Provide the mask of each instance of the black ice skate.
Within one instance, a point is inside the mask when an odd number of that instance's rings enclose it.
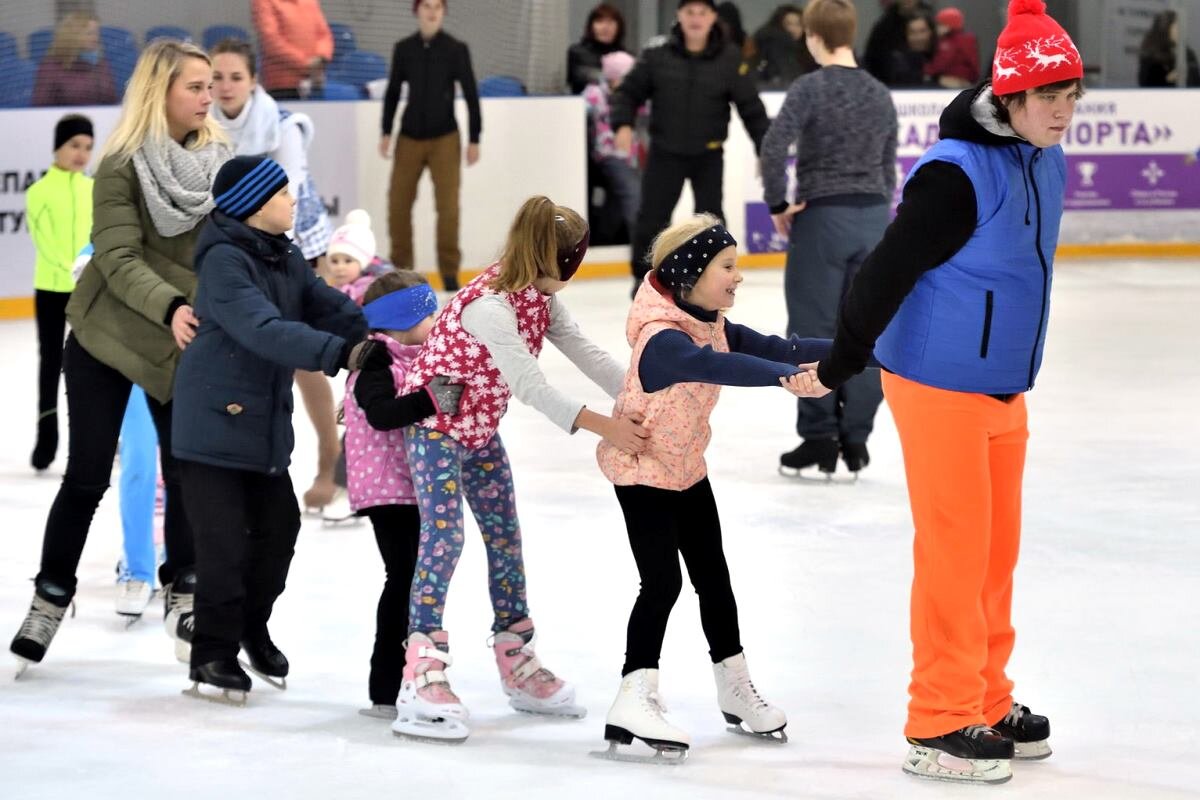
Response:
[[[58,431],[57,408],[41,412],[38,419],[38,428],[37,439],[30,461],[32,467],[40,473],[46,470],[54,460],[57,452],[58,444]]]
[[[184,695],[213,702],[242,707],[246,705],[247,694],[251,688],[251,680],[234,657],[217,660],[189,669],[189,678],[193,683],[192,687],[182,691]],[[200,690],[201,683],[222,689],[221,695],[206,694]]]
[[[286,677],[289,671],[289,661],[264,632],[261,636],[241,641],[241,646],[248,659],[248,663],[238,660],[241,664],[273,687],[282,690],[287,690]]]
[[[1013,741],[1015,750],[1014,758],[1021,760],[1039,760],[1049,757],[1052,752],[1048,742],[1050,734],[1050,724],[1046,717],[1033,714],[1028,708],[1014,701],[1007,715],[993,727],[997,732]]]
[[[37,585],[28,613],[19,630],[10,645],[10,650],[19,662],[15,678],[20,678],[29,665],[41,662],[62,621],[69,604],[72,608],[72,616],[74,616],[73,604],[64,589],[47,581]]]
[[[870,463],[870,456],[865,442],[852,442],[842,441],[841,446],[841,456],[848,470],[857,478],[858,473]]]
[[[973,725],[939,737],[920,739],[908,738],[911,748],[903,764],[904,771],[915,776],[930,779],[969,783],[1004,783],[1012,778],[1011,761],[1014,754],[1013,742],[993,729],[983,725]]]
[[[196,584],[196,576],[194,570],[188,569],[181,572],[172,583],[167,584],[164,588],[164,626],[168,634],[175,642],[175,656],[180,663],[189,664],[191,648],[195,625],[194,616],[194,600]]]
[[[831,482],[836,469],[839,450],[839,445],[836,439],[807,439],[793,450],[780,456],[779,473],[784,476],[808,481]],[[817,467],[818,473],[814,475],[803,471],[813,466]]]

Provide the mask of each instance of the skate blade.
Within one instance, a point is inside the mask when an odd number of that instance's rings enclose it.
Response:
[[[392,725],[393,735],[400,738],[423,743],[445,745],[458,745],[464,743],[469,736],[469,729],[459,720],[447,717],[438,721],[398,718]]]
[[[357,713],[365,717],[393,721],[398,717],[395,706],[371,706],[373,707],[360,709]]]
[[[322,526],[326,528],[359,527],[362,523],[362,518],[357,516],[352,516],[344,518],[329,518],[322,516]]]
[[[20,656],[14,656],[17,662],[17,669],[14,677],[14,681],[19,680],[32,664],[36,663]]]
[[[243,691],[218,687],[212,687],[221,691],[220,696],[201,691],[199,682],[193,682],[193,687],[181,691],[183,695],[217,704],[235,707],[245,707],[247,703],[248,693]]]
[[[760,732],[755,732],[743,726],[744,724],[731,724],[727,730],[732,733],[748,737],[760,741],[777,744],[786,744],[789,740],[787,735],[783,728],[772,731]]]
[[[1049,757],[1052,753],[1048,740],[1043,740],[1034,742],[1015,743],[1015,751],[1014,758],[1025,761],[1041,760]]]
[[[920,778],[960,783],[973,783],[996,784],[1007,782],[1012,778],[1011,760],[1005,759],[963,759],[932,748],[912,746],[902,766],[903,771]]]
[[[689,755],[689,750],[684,748],[661,746],[653,746],[655,751],[653,755],[644,755],[619,749],[618,742],[610,740],[608,749],[601,751],[590,751],[589,755],[598,759],[626,763],[633,763],[660,766],[677,766],[686,762]]]
[[[124,629],[127,630],[141,620],[143,614],[133,614],[122,612],[117,612],[118,616],[123,618]]]
[[[286,677],[281,678],[268,675],[258,670],[254,667],[246,660],[239,658],[238,663],[246,670],[250,672],[272,687],[281,691],[287,691],[287,686]]]
[[[836,473],[819,471],[803,471],[779,465],[778,471],[781,476],[803,483],[819,485],[846,485],[858,483],[858,473],[852,473],[848,476],[837,476]],[[803,469],[810,470],[810,468]]]
[[[520,702],[511,697],[509,703],[515,711],[534,716],[570,719],[584,719],[587,715],[587,709],[573,704],[566,704],[558,706],[537,706]]]

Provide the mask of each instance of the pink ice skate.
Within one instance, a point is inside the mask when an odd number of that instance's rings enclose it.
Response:
[[[463,742],[470,733],[466,723],[469,718],[468,711],[451,689],[444,670],[454,662],[448,652],[448,633],[438,630],[429,634],[413,633],[408,638],[402,685],[396,706],[397,716],[392,728],[395,734],[412,738],[451,743]]]
[[[586,709],[575,704],[575,689],[543,667],[534,652],[533,643],[535,633],[532,620],[526,617],[493,637],[493,647],[504,691],[513,709],[527,713],[580,718],[586,716]]]

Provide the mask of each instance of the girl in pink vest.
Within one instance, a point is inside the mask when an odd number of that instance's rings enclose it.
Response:
[[[678,558],[682,555],[699,599],[702,625],[709,644],[721,713],[736,730],[784,740],[785,712],[764,702],[752,684],[740,640],[735,600],[722,547],[720,522],[703,455],[712,434],[708,421],[722,386],[781,386],[797,396],[814,396],[812,364],[828,354],[830,340],[768,337],[724,319],[742,279],[736,265],[736,241],[715,216],[704,214],[666,229],[654,242],[651,260],[654,268],[638,291],[627,321],[627,338],[634,353],[613,415],[636,415],[651,434],[642,453],[630,454],[602,441],[597,451],[601,471],[614,483],[641,580],[641,590],[630,617],[621,688],[606,720],[605,738],[610,742],[609,753],[620,759],[616,744],[630,744],[635,736],[661,752],[684,753],[691,743],[688,734],[666,721],[658,694],[658,663],[668,618],[683,583]]]
[[[408,599],[416,560],[420,521],[405,451],[402,428],[439,413],[455,415],[463,388],[440,376],[404,396],[400,393],[413,360],[432,328],[437,307],[436,294],[420,274],[407,270],[380,275],[364,293],[364,313],[372,332],[371,337],[386,345],[391,356],[391,369],[351,373],[343,406],[346,426],[345,447],[350,508],[356,513],[370,519],[385,567],[385,583],[378,603],[376,639],[370,664],[369,693],[372,706],[361,713],[393,720],[404,662],[404,643],[408,629]]]
[[[497,429],[512,394],[536,408],[569,434],[581,428],[595,432],[620,451],[639,452],[647,435],[636,417],[611,417],[593,412],[549,385],[536,362],[547,338],[606,393],[616,398],[625,369],[583,335],[556,294],[579,267],[588,245],[588,226],[576,212],[535,196],[522,206],[512,226],[502,258],[461,289],[443,311],[409,371],[404,391],[416,390],[440,374],[465,384],[457,415],[443,413],[405,430],[408,458],[421,515],[419,552],[412,587],[407,651],[394,731],[404,735],[460,741],[468,736],[467,711],[450,688],[445,671],[452,661],[442,620],[447,589],[464,544],[463,499],[471,506],[488,551],[489,589],[494,612],[493,643],[503,689],[514,709],[533,713],[582,717],[586,711],[574,703],[574,689],[541,665],[533,649],[534,627],[527,604],[520,532],[509,463]]]

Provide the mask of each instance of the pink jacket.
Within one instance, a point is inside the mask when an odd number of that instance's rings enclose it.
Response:
[[[449,376],[465,385],[457,416],[437,415],[422,422],[422,426],[443,432],[471,450],[481,448],[493,437],[505,412],[512,393],[485,346],[463,329],[461,322],[463,309],[471,302],[487,294],[500,294],[512,305],[516,313],[519,332],[534,357],[539,356],[550,321],[550,297],[543,295],[532,285],[520,292],[498,293],[489,287],[491,280],[500,273],[499,262],[491,266],[460,290],[441,313],[408,374],[404,391],[413,391],[428,384],[437,375]]]
[[[643,282],[632,305],[627,322],[627,340],[633,349],[631,365],[626,375],[624,387],[616,402],[614,414],[642,413],[651,436],[644,452],[638,456],[629,455],[602,440],[597,449],[598,462],[604,475],[616,485],[641,485],[680,491],[690,487],[708,475],[704,453],[711,438],[710,415],[719,398],[720,386],[700,383],[679,383],[652,394],[644,391],[639,379],[638,366],[646,345],[655,334],[668,329],[681,330],[699,346],[711,346],[716,352],[729,352],[724,329],[724,315],[719,315],[716,323],[706,323],[696,319],[679,308],[653,277]]]
[[[360,373],[355,372],[348,378],[343,408],[346,428],[345,445],[349,498],[354,511],[369,507],[393,505],[414,505],[416,501],[401,430],[379,431],[369,426],[364,412],[358,405],[354,395],[354,387]],[[403,345],[383,334],[373,334],[371,338],[386,344],[392,357],[391,371],[394,385],[403,388],[407,372],[421,347],[410,345]]]

